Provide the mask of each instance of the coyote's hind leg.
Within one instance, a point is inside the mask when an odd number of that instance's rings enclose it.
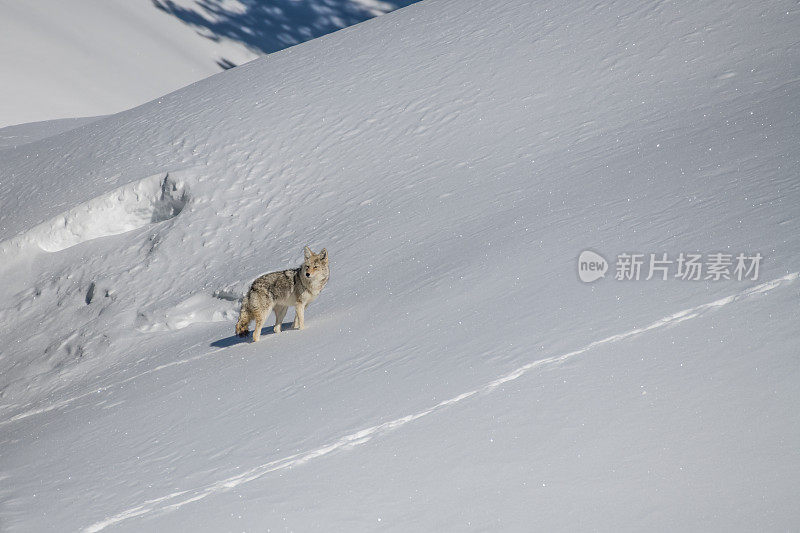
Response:
[[[272,310],[272,306],[270,306],[264,310],[258,310],[255,314],[255,328],[253,334],[253,342],[258,342],[260,339],[261,330],[266,319],[270,314]]]
[[[288,306],[276,306],[274,310],[275,314],[276,320],[274,328],[274,333],[281,333],[281,328],[282,322],[287,312]]]

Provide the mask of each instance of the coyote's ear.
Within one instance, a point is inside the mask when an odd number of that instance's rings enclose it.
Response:
[[[322,260],[327,262],[328,259],[326,247],[325,249],[324,247],[318,255],[318,257]]]
[[[314,255],[311,249],[307,246],[305,246],[304,249],[304,256],[307,261],[309,259]]]

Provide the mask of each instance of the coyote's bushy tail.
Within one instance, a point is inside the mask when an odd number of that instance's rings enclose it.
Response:
[[[238,321],[236,325],[235,332],[239,337],[246,337],[249,333],[249,324],[251,320],[251,316],[249,311],[248,298],[249,294],[244,296],[241,307]]]

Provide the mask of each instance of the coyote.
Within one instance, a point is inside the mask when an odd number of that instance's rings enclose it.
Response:
[[[293,328],[304,329],[304,310],[319,294],[329,280],[329,266],[327,250],[323,248],[319,254],[314,254],[307,245],[304,249],[304,263],[298,268],[264,274],[256,279],[243,299],[239,317],[235,330],[238,336],[244,337],[249,333],[248,329],[251,320],[255,320],[255,328],[253,332],[253,342],[258,342],[263,324],[273,310],[276,317],[274,332],[280,334],[282,321],[289,306],[294,306],[296,311]]]

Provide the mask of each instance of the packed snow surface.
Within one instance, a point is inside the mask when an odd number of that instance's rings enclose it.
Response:
[[[566,9],[561,2],[429,0],[271,55],[132,109],[45,135],[41,126],[24,132],[26,143],[0,150],[0,524],[4,531],[253,531],[652,530],[789,530],[800,524],[800,417],[800,354],[797,326],[800,315],[800,116],[800,10],[795,2],[581,2]],[[299,265],[304,244],[330,251],[332,279],[307,312],[305,331],[265,332],[255,345],[232,335],[239,299],[256,275]],[[613,260],[622,253],[762,254],[758,279],[615,281]],[[602,254],[612,265],[605,277],[589,285],[578,280],[576,260],[584,249]]]

